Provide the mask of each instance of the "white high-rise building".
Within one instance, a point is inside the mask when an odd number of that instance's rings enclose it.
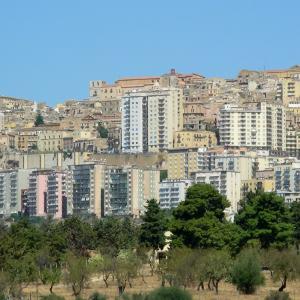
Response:
[[[4,124],[5,126],[4,117],[4,113],[0,111],[0,131],[4,130]]]
[[[182,129],[183,123],[183,99],[182,90],[177,88],[158,88],[148,91],[133,91],[128,93],[122,97],[122,151],[127,153],[150,152],[156,152],[173,148],[174,138],[175,131]]]
[[[271,150],[286,151],[286,117],[284,105],[279,104],[264,102],[259,103],[250,103],[246,106],[241,106],[228,104],[223,107],[220,111],[219,125],[220,131],[220,141],[222,145],[231,146],[243,146]]]

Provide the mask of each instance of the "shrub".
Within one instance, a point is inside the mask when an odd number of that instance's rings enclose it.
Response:
[[[123,295],[116,298],[116,300],[148,300],[147,296],[142,294],[134,294],[130,295],[126,294],[123,294]]]
[[[150,293],[148,297],[147,296],[147,300],[192,300],[192,298],[190,294],[186,291],[176,287],[162,287],[157,289],[156,289]]]
[[[59,296],[55,294],[49,294],[51,295],[41,296],[41,299],[44,300],[64,300],[65,298],[61,296]]]
[[[274,291],[270,291],[270,294],[264,299],[267,300],[291,300],[291,298],[290,298],[288,293],[284,292]]]
[[[250,249],[242,252],[237,258],[233,265],[231,275],[231,279],[232,283],[236,286],[239,291],[245,294],[251,294],[255,292],[257,287],[264,283],[264,278],[261,272],[261,267],[258,255],[254,250]]]
[[[101,294],[97,292],[94,292],[89,298],[89,300],[107,300],[107,297],[106,296]]]

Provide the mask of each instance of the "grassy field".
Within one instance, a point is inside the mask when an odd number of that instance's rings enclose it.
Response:
[[[268,274],[265,274],[266,282],[264,286],[258,289],[255,295],[245,295],[239,294],[233,286],[224,282],[220,284],[220,292],[216,296],[215,292],[207,290],[197,292],[196,289],[187,289],[193,294],[193,299],[202,300],[239,300],[243,299],[254,300],[263,300],[270,290],[278,290],[279,283],[275,284],[271,281]],[[93,292],[97,291],[108,296],[109,299],[115,299],[118,293],[115,282],[110,282],[110,287],[105,288],[103,281],[100,279],[95,277],[92,278],[88,287],[82,293],[82,298],[87,299]],[[155,276],[146,276],[145,278],[146,284],[140,278],[134,279],[132,288],[127,287],[125,292],[129,294],[135,293],[146,292],[154,289],[160,286],[159,278]],[[39,287],[31,286],[25,289],[26,295],[29,298],[31,292],[31,300],[38,299],[37,290],[39,295],[45,295],[49,294],[49,287],[40,285]],[[300,300],[300,281],[295,282],[289,282],[286,291],[290,293],[290,297],[294,300]],[[57,295],[63,296],[67,299],[73,299],[71,288],[61,284],[55,286],[53,290]]]

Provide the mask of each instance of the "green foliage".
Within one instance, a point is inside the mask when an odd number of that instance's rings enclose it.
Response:
[[[213,286],[217,294],[219,290],[219,285],[220,281],[227,279],[230,277],[230,273],[232,265],[232,261],[231,257],[227,251],[223,250],[211,250],[206,252],[205,263],[205,270],[206,276],[213,285]]]
[[[170,251],[166,260],[166,272],[164,275],[167,281],[169,282],[170,286],[182,286],[187,287],[192,285],[195,281],[195,267],[196,257],[191,249],[185,248],[175,248]]]
[[[93,249],[94,249],[95,234],[92,227],[89,223],[82,221],[78,216],[73,216],[68,218],[61,224],[68,247],[71,251],[79,255],[83,256],[87,256],[87,251]]]
[[[41,296],[41,299],[44,300],[64,300],[65,298],[61,296],[59,296],[55,294],[49,294],[51,295]]]
[[[161,182],[165,179],[167,179],[168,175],[168,171],[166,170],[161,170],[160,173],[160,182]]]
[[[279,291],[283,291],[286,288],[288,280],[289,281],[295,280],[300,277],[300,257],[294,250],[290,249],[286,249],[282,251],[279,251],[275,249],[270,250],[265,252],[263,256],[264,257],[263,262],[264,262],[264,266],[268,268],[272,273],[272,278],[274,282],[280,282],[281,286],[279,287]]]
[[[186,291],[176,287],[161,287],[151,292],[147,298],[147,300],[192,300],[192,298],[190,294]]]
[[[22,296],[22,292],[24,288],[28,285],[37,281],[38,277],[38,270],[33,256],[29,253],[20,258],[16,259],[12,258],[8,259],[6,263],[5,269],[8,277],[9,287],[9,292],[12,296],[17,298]]]
[[[115,257],[119,254],[121,250],[128,250],[133,249],[137,246],[138,232],[136,226],[130,218],[126,218],[122,219],[115,217],[106,217],[108,218],[101,219],[97,221],[94,226],[95,235],[96,235],[95,247],[99,249],[101,253],[105,253],[113,257]]]
[[[139,294],[134,294],[130,295],[124,294],[116,298],[116,300],[148,300],[147,295],[141,294],[141,293]]]
[[[300,202],[293,202],[291,205],[290,211],[291,213],[291,221],[294,226],[294,238],[295,244],[298,252],[299,254],[300,242]]]
[[[101,294],[97,292],[93,293],[89,298],[89,300],[107,300],[107,297],[106,296]]]
[[[66,263],[67,269],[65,273],[65,282],[71,286],[74,296],[79,296],[84,288],[85,288],[90,276],[91,272],[91,268],[87,261],[87,259],[81,256],[77,256],[70,252],[66,254]]]
[[[140,233],[140,242],[141,246],[152,248],[153,250],[162,249],[165,244],[165,232],[167,229],[167,222],[164,213],[160,208],[158,203],[155,199],[147,200],[147,204],[146,206],[147,210],[142,218],[143,222],[141,226]]]
[[[241,227],[245,232],[247,237],[248,243],[259,242],[260,246],[263,248],[275,247],[280,249],[288,247],[289,244],[291,244],[294,232],[294,228],[291,223],[290,216],[288,209],[284,203],[284,199],[274,193],[261,193],[248,197],[248,201],[242,202],[242,207],[235,218],[235,223]]]
[[[267,300],[293,300],[290,297],[288,293],[284,292],[274,291],[270,291],[270,294],[264,299]]]
[[[212,248],[221,249],[225,247],[239,248],[239,245],[241,238],[239,234],[242,231],[234,225],[229,223],[225,220],[224,209],[229,206],[229,203],[213,186],[205,184],[195,184],[187,190],[186,200],[179,205],[173,212],[173,219],[171,222],[170,230],[173,234],[172,239],[173,246],[184,246],[194,248]]]
[[[99,134],[101,138],[108,138],[108,130],[103,126],[99,123],[97,129]]]
[[[101,274],[106,287],[108,287],[108,279],[113,275],[114,269],[114,258],[107,254],[103,255],[98,254],[90,259],[89,258],[89,262],[93,271],[94,272],[98,274],[100,273]]]
[[[42,113],[38,113],[36,117],[34,125],[36,126],[36,127],[44,124],[44,119],[42,115],[40,114]]]
[[[264,278],[261,272],[261,267],[258,255],[253,249],[248,249],[243,251],[242,251],[235,261],[232,268],[231,273],[231,279],[232,283],[236,286],[239,291],[245,294],[251,294],[255,292],[256,288],[264,283]]]
[[[115,258],[114,263],[114,272],[113,274],[117,281],[118,288],[119,292],[119,296],[123,294],[128,283],[131,287],[132,283],[131,280],[137,276],[138,274],[138,270],[140,266],[139,261],[136,255],[133,251],[123,251]]]
[[[180,203],[179,207],[173,212],[175,218],[185,220],[198,219],[204,217],[206,213],[212,213],[218,220],[222,221],[224,218],[224,209],[230,206],[228,200],[217,191],[212,185],[204,184],[196,184],[188,188],[186,195],[186,200]]]

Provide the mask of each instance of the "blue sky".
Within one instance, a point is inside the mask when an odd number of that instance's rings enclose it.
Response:
[[[183,1],[173,0],[154,0],[150,1],[122,0],[0,0],[0,95],[9,95],[47,102],[52,105],[70,98],[86,98],[88,94],[88,81],[95,79],[103,79],[110,83],[122,76],[149,75],[159,75],[174,67],[178,72],[197,72],[207,76],[235,77],[240,69],[284,68],[300,63],[300,26],[299,21],[300,1],[254,0],[187,0]]]

